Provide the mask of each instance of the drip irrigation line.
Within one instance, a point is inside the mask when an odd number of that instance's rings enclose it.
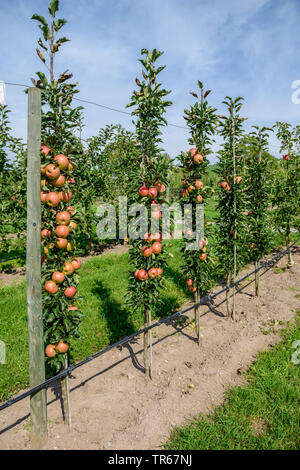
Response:
[[[204,296],[202,302],[200,302],[177,312],[169,316],[159,320],[152,324],[118,341],[95,354],[83,360],[76,364],[70,366],[51,378],[36,386],[16,397],[8,400],[0,406],[0,411],[30,396],[35,394],[45,388],[49,386],[59,379],[64,378],[76,369],[99,357],[117,347],[127,343],[135,337],[166,323],[203,304],[209,305],[213,303],[215,298],[227,290],[231,289],[235,285],[237,285],[256,272],[267,266],[286,254],[300,239],[300,237],[295,241],[286,249],[278,253],[268,261],[264,263],[258,268],[249,273],[237,281],[225,287],[213,295],[209,295]]]

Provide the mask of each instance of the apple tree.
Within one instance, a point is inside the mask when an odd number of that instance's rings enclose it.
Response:
[[[243,132],[242,124],[245,118],[240,117],[239,112],[242,106],[242,98],[240,97],[233,99],[227,96],[223,102],[227,106],[228,112],[228,117],[220,115],[220,133],[224,139],[223,149],[218,152],[219,156],[219,161],[216,170],[219,176],[218,203],[219,216],[217,221],[218,237],[218,257],[221,271],[226,279],[227,286],[226,299],[227,313],[233,320],[235,317],[235,287],[232,288],[233,300],[232,306],[230,306],[230,284],[235,281],[237,272],[244,262],[243,248],[243,244],[245,236],[245,216],[243,212],[245,208],[245,202],[244,181],[241,175],[243,170],[243,159],[238,148],[238,144]]]
[[[138,203],[143,205],[147,219],[147,228],[141,234],[141,238],[132,239],[132,245],[129,251],[132,269],[126,303],[134,309],[138,308],[143,312],[146,326],[150,323],[151,313],[159,301],[159,292],[162,286],[162,275],[165,262],[165,256],[162,244],[162,234],[160,229],[162,214],[160,205],[164,202],[167,180],[166,162],[161,157],[161,127],[167,124],[163,115],[171,102],[164,98],[171,92],[165,90],[156,78],[166,66],[157,66],[156,62],[163,53],[155,49],[152,51],[142,48],[140,61],[143,67],[141,80],[136,79],[138,90],[134,91],[128,106],[135,106],[132,115],[136,118],[134,122],[136,128],[137,146],[139,167],[132,182],[129,204]],[[151,368],[148,360],[149,332],[145,332],[144,337],[144,351],[145,373],[151,376]],[[154,222],[155,232],[148,225],[149,218]]]
[[[211,192],[211,188],[203,183],[203,179],[207,179],[209,162],[208,155],[212,153],[211,146],[214,141],[213,136],[215,133],[218,120],[216,113],[216,109],[210,106],[207,100],[210,90],[205,90],[202,82],[198,81],[198,85],[200,92],[200,98],[195,92],[189,92],[197,100],[190,108],[185,110],[185,119],[190,129],[190,133],[189,144],[193,146],[188,152],[182,152],[180,158],[183,169],[183,187],[181,190],[181,201],[182,205],[189,204],[192,208],[191,227],[185,227],[184,240],[182,250],[184,261],[182,270],[187,279],[187,285],[189,289],[195,296],[195,305],[199,302],[201,296],[208,292],[212,285],[212,268],[213,264],[208,241],[208,226],[205,222],[205,212],[204,214],[205,201]],[[200,205],[203,207],[203,231],[205,225],[205,234],[199,232],[200,227],[196,227],[196,214]],[[199,345],[200,337],[199,308],[195,307],[195,325]],[[192,250],[190,242],[193,235],[191,232],[196,234],[195,245]]]

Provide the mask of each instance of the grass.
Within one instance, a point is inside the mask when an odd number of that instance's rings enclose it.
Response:
[[[284,450],[300,449],[300,410],[299,406],[300,392],[300,365],[292,363],[291,358],[294,351],[292,347],[292,342],[300,338],[300,310],[295,323],[291,324],[282,333],[285,339],[269,351],[260,353],[257,360],[253,363],[247,374],[248,386],[231,388],[227,393],[224,403],[216,408],[211,414],[198,416],[193,423],[176,429],[165,446],[169,450]]]
[[[72,347],[72,362],[76,362],[87,357],[120,338],[137,330],[143,323],[143,318],[125,308],[124,299],[128,282],[129,258],[127,253],[119,255],[111,253],[99,257],[89,258],[82,266],[78,293],[81,298],[78,303],[84,313],[81,326],[81,339],[73,342]],[[6,345],[6,365],[0,365],[0,401],[4,400],[29,384],[28,369],[28,334],[26,300],[26,281],[18,284],[0,288],[0,338]],[[180,276],[180,246],[178,242],[172,241],[165,244],[172,255],[169,260],[169,267],[165,270],[166,280],[165,288],[162,294],[162,303],[160,309],[153,313],[155,317],[165,316],[177,309],[187,300],[188,296],[185,285]]]

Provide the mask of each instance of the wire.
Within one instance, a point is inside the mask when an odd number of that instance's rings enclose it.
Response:
[[[126,111],[121,110],[111,107],[92,101],[76,98],[72,98],[77,101],[89,104],[95,105],[95,106],[110,110],[116,112],[124,114],[131,116],[131,113]],[[3,82],[7,85],[19,86],[23,87],[28,88],[28,85],[10,82]],[[170,126],[187,130],[189,131],[189,128],[175,124],[171,123],[168,123],[167,126]]]
[[[122,339],[91,356],[74,365],[70,366],[51,378],[40,384],[30,389],[26,392],[13,399],[8,400],[0,406],[0,411],[34,394],[47,387],[57,380],[67,376],[74,370],[97,358],[116,347],[129,342],[133,338],[154,328],[170,321],[199,306],[204,304],[209,305],[213,302],[216,297],[227,290],[229,290],[235,285],[237,285],[254,273],[271,264],[279,258],[283,256],[300,240],[300,237],[295,241],[286,249],[278,253],[268,261],[264,263],[258,268],[249,273],[245,276],[234,283],[232,283],[211,296],[209,295],[203,298],[201,302],[185,309],[177,312],[154,323]]]

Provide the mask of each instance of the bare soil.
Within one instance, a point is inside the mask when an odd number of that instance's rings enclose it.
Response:
[[[202,338],[200,347],[195,341],[195,332],[193,328],[193,311],[185,315],[183,324],[179,321],[156,328],[153,333],[153,380],[146,378],[143,371],[142,336],[119,349],[114,349],[83,367],[75,370],[70,381],[72,417],[72,431],[63,423],[59,392],[59,388],[48,390],[48,440],[42,449],[158,449],[166,442],[174,426],[187,422],[198,413],[210,413],[216,405],[222,402],[224,392],[229,386],[246,384],[245,372],[259,351],[270,349],[280,338],[279,332],[286,322],[294,318],[295,310],[300,308],[300,251],[294,250],[294,266],[286,270],[286,257],[280,260],[276,268],[269,269],[261,275],[261,294],[259,298],[255,298],[253,283],[243,288],[237,296],[237,316],[234,322],[226,317],[224,295],[217,297],[213,312],[205,306],[201,307]],[[29,400],[25,399],[0,413],[0,449],[32,449],[29,415]],[[253,423],[253,427],[260,433],[264,423]],[[241,275],[249,272],[249,266]]]

